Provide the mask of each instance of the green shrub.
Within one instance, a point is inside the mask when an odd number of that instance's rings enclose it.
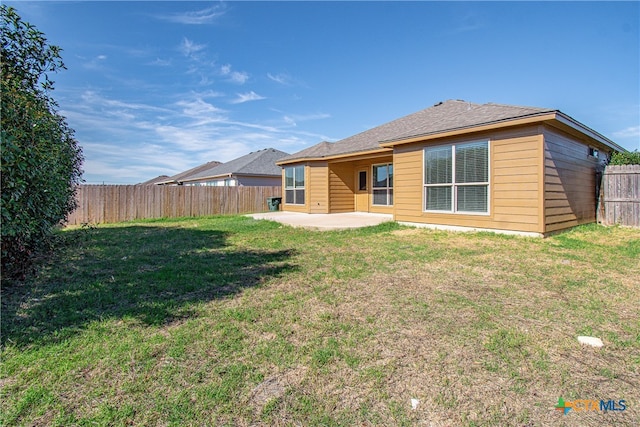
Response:
[[[636,150],[624,153],[618,152],[614,152],[611,158],[610,165],[640,165],[640,152]]]
[[[0,4],[1,26],[1,87],[0,110],[1,166],[2,278],[21,276],[29,269],[33,256],[48,247],[52,231],[75,207],[74,187],[81,181],[82,152],[64,118],[56,112],[57,104],[49,94],[53,89],[53,83],[47,74],[64,68],[60,55],[60,48],[48,45],[43,34],[30,24],[24,22],[13,8]]]

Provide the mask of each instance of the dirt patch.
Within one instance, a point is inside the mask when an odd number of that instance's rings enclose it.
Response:
[[[250,395],[249,402],[259,413],[266,403],[273,399],[281,398],[284,395],[288,388],[296,386],[304,380],[308,369],[306,366],[300,366],[269,377],[253,389]]]

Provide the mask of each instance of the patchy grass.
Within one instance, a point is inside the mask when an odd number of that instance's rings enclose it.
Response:
[[[237,216],[130,223],[62,231],[66,243],[49,265],[42,266],[39,277],[26,284],[2,284],[2,425],[467,425],[639,425],[640,417],[640,231],[589,225],[544,240],[500,236],[488,233],[458,234],[406,228],[391,224],[342,232],[311,232]],[[570,411],[566,416],[553,408],[561,395],[565,399],[626,400],[627,411],[615,413]],[[579,345],[576,335],[595,335],[606,343],[600,350]],[[415,410],[410,406],[412,397],[421,401]]]

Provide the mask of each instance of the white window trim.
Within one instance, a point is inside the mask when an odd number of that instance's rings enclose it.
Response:
[[[306,191],[306,167],[303,165],[293,166],[285,167],[285,203],[290,205],[303,206],[305,205],[305,201],[307,196]],[[296,187],[296,180],[295,169],[302,166],[303,170],[303,181],[304,185],[301,187]],[[287,187],[286,185],[286,169],[293,169],[293,187]],[[304,197],[302,203],[297,203],[296,196],[296,190],[304,190]],[[286,203],[286,191],[293,191],[293,195],[294,203]]]
[[[436,146],[424,147],[422,151],[422,171],[423,189],[422,193],[423,205],[423,212],[426,213],[464,215],[489,216],[491,215],[491,162],[491,140],[486,139],[475,140],[456,143],[442,144],[442,146],[447,146],[451,148],[452,152],[452,181],[455,181],[455,161],[456,163],[455,148],[458,145],[464,145],[479,142],[487,142],[487,182],[467,183],[462,183],[458,184],[454,182],[450,184],[425,184],[425,178],[426,162],[425,157],[426,149],[431,148]],[[461,211],[457,211],[457,187],[462,186],[476,186],[479,185],[487,185],[487,212]],[[426,190],[427,187],[445,187],[448,186],[452,187],[451,198],[452,196],[452,210],[445,211],[443,210],[428,210],[426,207],[427,203]]]
[[[388,168],[387,171],[387,187],[374,187],[374,168],[377,166],[393,166],[393,162],[387,162],[385,163],[372,164],[370,173],[371,177],[371,202],[372,206],[379,206],[392,207],[393,203],[389,204],[389,190],[393,191],[393,186],[389,187],[388,184],[389,178]],[[375,203],[375,198],[373,192],[377,190],[386,190],[386,204],[379,204]]]

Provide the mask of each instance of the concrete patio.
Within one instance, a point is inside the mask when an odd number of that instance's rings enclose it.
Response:
[[[381,214],[357,212],[328,214],[311,214],[291,212],[278,211],[264,213],[252,214],[246,215],[255,219],[265,219],[296,227],[322,231],[351,229],[377,225],[385,222],[389,222],[393,221],[393,216],[389,214]]]

